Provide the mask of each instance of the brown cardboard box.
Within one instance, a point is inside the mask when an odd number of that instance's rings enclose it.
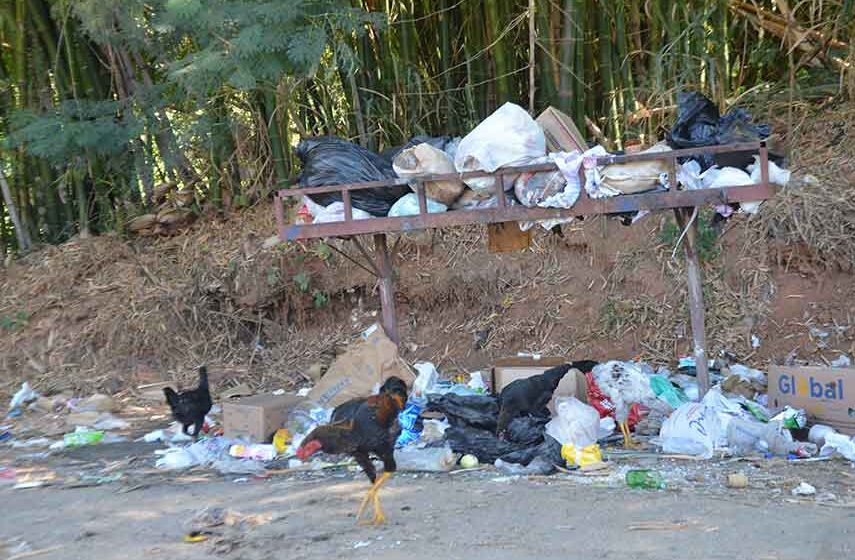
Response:
[[[770,370],[768,378],[768,391],[769,407],[774,410],[781,408],[785,405],[804,409],[812,422],[830,425],[844,434],[855,435],[855,369],[845,368],[811,367],[794,367],[773,366]]]
[[[571,117],[553,107],[549,107],[537,117],[536,121],[542,128],[546,137],[547,149],[550,152],[579,150],[583,152],[588,148],[584,137],[580,132]]]
[[[510,358],[497,361],[492,370],[492,386],[494,393],[499,394],[503,388],[513,381],[540,374],[551,368],[568,363],[567,359],[558,357],[544,357],[538,360],[531,358]],[[576,370],[572,370],[564,376],[553,394],[553,398],[549,405],[550,410],[554,415],[554,400],[559,397],[572,396],[587,404],[587,380],[585,376]]]
[[[265,443],[271,441],[274,433],[284,426],[290,412],[297,405],[305,401],[303,397],[292,395],[279,395],[265,394],[242,398],[238,400],[224,402],[223,406],[224,428],[224,436],[228,438],[237,438],[246,439],[256,443]]]
[[[336,359],[325,374],[309,393],[308,398],[324,407],[335,407],[353,398],[370,396],[375,387],[380,385],[389,377],[396,376],[402,379],[410,387],[415,378],[409,367],[399,356],[397,347],[387,336],[380,325],[375,325],[364,332],[362,337],[350,345],[347,351]]]

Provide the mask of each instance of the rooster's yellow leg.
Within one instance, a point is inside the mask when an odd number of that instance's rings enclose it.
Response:
[[[375,482],[364,498],[357,513],[356,520],[359,524],[363,512],[369,501],[373,501],[375,512],[375,516],[372,522],[376,525],[385,521],[385,517],[379,509],[379,499],[378,492],[381,486],[391,477],[391,473],[384,472]],[[380,511],[380,515],[378,516],[378,511]],[[379,516],[380,521],[377,520]]]
[[[624,447],[629,448],[637,448],[641,447],[641,444],[632,439],[630,429],[627,421],[619,422],[624,438]]]

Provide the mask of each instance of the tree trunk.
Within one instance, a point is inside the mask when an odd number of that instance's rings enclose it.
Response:
[[[30,250],[31,246],[31,242],[28,231],[22,224],[17,211],[16,206],[12,197],[11,190],[1,167],[0,170],[0,186],[6,207],[13,224],[19,248],[21,252],[26,252]]]

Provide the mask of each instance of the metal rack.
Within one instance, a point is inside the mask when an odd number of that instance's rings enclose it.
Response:
[[[687,265],[688,297],[699,384],[703,395],[709,386],[704,325],[704,310],[700,262],[695,247],[698,221],[692,219],[693,211],[702,206],[766,200],[774,195],[775,187],[769,183],[768,152],[764,142],[754,142],[650,153],[596,157],[596,165],[603,165],[658,160],[668,161],[670,183],[675,184],[677,159],[701,155],[726,154],[751,152],[759,154],[761,181],[753,185],[694,190],[670,190],[592,199],[583,191],[575,205],[568,209],[529,207],[506,204],[503,194],[508,183],[519,173],[548,172],[558,169],[553,163],[503,168],[493,172],[472,172],[414,177],[309,188],[280,189],[275,196],[274,206],[279,237],[284,241],[337,237],[351,240],[363,258],[362,264],[353,256],[344,255],[378,277],[384,330],[393,341],[399,342],[394,296],[394,279],[391,258],[386,234],[465,225],[566,218],[571,217],[617,214],[628,212],[674,210],[678,224],[686,233],[683,244]],[[496,207],[449,211],[442,213],[428,213],[424,182],[466,179],[476,177],[494,177],[498,203]],[[419,201],[419,213],[413,216],[354,219],[351,193],[356,190],[408,185],[413,185]],[[284,202],[285,198],[327,193],[340,193],[344,207],[344,221],[319,224],[288,224],[285,219]],[[359,235],[374,235],[374,256],[370,254],[359,240]]]

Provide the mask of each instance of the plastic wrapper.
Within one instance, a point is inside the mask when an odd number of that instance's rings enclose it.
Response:
[[[456,169],[461,172],[481,170],[491,172],[502,167],[526,165],[546,154],[546,140],[542,129],[523,108],[512,103],[505,103],[461,140],[454,159]],[[495,179],[491,177],[470,178],[465,181],[471,189],[481,192],[495,192]]]
[[[394,457],[399,471],[444,472],[451,470],[456,465],[458,457],[449,446],[439,447],[423,447],[409,446],[395,450]]]
[[[304,139],[297,146],[296,153],[303,165],[303,170],[298,181],[301,187],[316,187],[383,180],[397,178],[390,161],[360,146],[336,137],[328,136]],[[394,203],[410,191],[406,185],[354,190],[351,194],[352,206],[375,216],[386,216]],[[341,193],[324,193],[308,195],[315,203],[327,207],[335,202],[341,202]]]
[[[655,375],[650,378],[651,388],[659,399],[670,405],[674,410],[683,404],[689,402],[689,399],[681,389],[670,382],[666,377],[659,375]]]
[[[506,475],[513,476],[551,475],[556,469],[554,464],[541,456],[537,456],[526,465],[506,461],[500,458],[494,462],[494,466],[502,473]]]
[[[413,216],[419,214],[419,203],[417,193],[410,193],[405,195],[393,204],[387,216],[392,217]],[[426,203],[427,213],[441,213],[447,211],[447,206],[430,198],[426,198]]]

